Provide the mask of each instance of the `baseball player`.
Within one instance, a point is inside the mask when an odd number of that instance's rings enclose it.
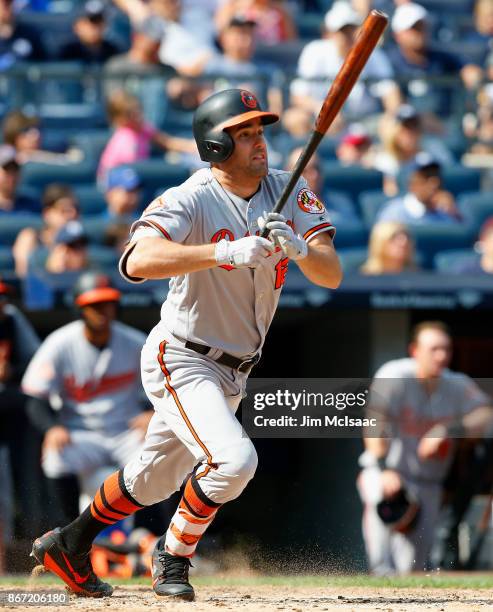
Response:
[[[42,468],[48,479],[50,493],[61,514],[69,521],[78,515],[78,490],[71,484],[76,474],[83,490],[92,496],[106,476],[114,471],[115,466],[123,466],[140,448],[147,425],[153,412],[142,392],[138,372],[141,348],[145,338],[141,332],[115,321],[120,293],[110,285],[106,276],[96,272],[87,272],[80,277],[75,288],[75,302],[82,318],[60,328],[48,336],[33,357],[22,380],[22,388],[31,398],[28,402],[27,411],[34,426],[43,434],[42,457]],[[52,406],[58,403],[60,410],[53,410]]]
[[[276,114],[262,111],[255,96],[246,90],[233,89],[214,94],[199,106],[194,117],[194,136],[202,159],[211,163],[178,187],[172,188],[152,202],[132,228],[129,244],[120,261],[121,274],[131,282],[170,278],[169,292],[161,312],[161,320],[150,333],[142,352],[141,372],[144,388],[155,409],[140,455],[104,482],[93,502],[72,524],[40,537],[33,546],[33,556],[60,577],[73,591],[90,596],[110,595],[113,588],[97,579],[87,559],[93,537],[108,524],[145,506],[166,498],[178,488],[189,473],[181,500],[166,534],[158,540],[153,556],[153,588],[157,595],[194,600],[194,591],[188,580],[189,563],[199,540],[223,504],[238,497],[254,474],[258,462],[255,450],[235,416],[250,370],[258,361],[284,283],[289,260],[295,260],[305,275],[316,284],[335,289],[341,280],[341,268],[331,240],[335,231],[320,200],[301,178],[286,206],[283,214],[270,214],[290,174],[268,168],[264,126],[279,120]],[[270,231],[270,240],[258,236],[264,226]]]
[[[381,437],[366,437],[365,450],[360,459],[362,470],[358,478],[358,489],[364,505],[363,532],[370,571],[376,574],[403,573],[425,569],[442,498],[442,485],[451,463],[455,439],[462,437],[479,437],[491,428],[493,421],[491,401],[467,375],[448,370],[451,354],[451,338],[447,327],[440,322],[425,322],[415,326],[410,347],[410,358],[393,360],[383,365],[376,373],[372,384],[371,409],[382,425]],[[393,504],[398,511],[400,522],[391,522]],[[389,518],[382,509],[391,514]]]

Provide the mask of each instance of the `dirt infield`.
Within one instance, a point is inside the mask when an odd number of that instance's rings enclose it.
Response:
[[[378,582],[370,579],[368,585],[358,585],[365,581],[365,577],[340,579],[288,577],[278,578],[235,579],[230,576],[196,580],[197,600],[192,603],[169,601],[155,596],[146,580],[139,584],[116,584],[113,597],[103,599],[83,599],[71,595],[68,605],[41,606],[43,610],[52,612],[72,610],[145,611],[160,610],[174,612],[223,611],[258,612],[262,610],[281,610],[297,612],[332,610],[375,610],[396,612],[421,610],[454,611],[472,611],[493,609],[493,591],[489,588],[472,588],[474,584],[489,584],[493,578],[489,577],[484,581],[471,581],[470,577],[464,580],[464,588],[446,585],[461,583],[460,578],[450,581],[436,581],[429,587],[419,586],[426,583],[426,578],[410,587],[402,586],[405,582],[397,581],[398,586],[378,586]],[[65,592],[55,580],[16,579],[11,581],[4,578],[0,584],[0,599],[6,592],[17,593]],[[4,604],[0,608],[4,610],[27,610],[35,608],[22,605]],[[270,580],[273,584],[264,584]],[[314,586],[307,586],[311,581]]]

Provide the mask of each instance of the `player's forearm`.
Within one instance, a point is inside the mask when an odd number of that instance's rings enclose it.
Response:
[[[483,407],[479,407],[463,417],[459,426],[463,428],[465,436],[471,438],[479,438],[487,435],[491,436],[493,432],[493,408],[488,406]]]
[[[339,259],[334,248],[330,245],[316,245],[309,244],[307,257],[296,262],[299,266],[305,276],[312,282],[317,285],[328,288],[335,289],[340,285],[343,275]]]
[[[388,440],[384,438],[364,438],[365,449],[371,453],[377,460],[385,458],[388,451]]]
[[[132,277],[148,279],[162,279],[207,269],[217,266],[215,255],[215,244],[185,246],[160,238],[149,237],[140,240],[135,244],[126,261],[126,272]]]

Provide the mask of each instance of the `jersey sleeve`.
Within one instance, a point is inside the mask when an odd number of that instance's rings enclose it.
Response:
[[[155,230],[157,234],[166,239],[174,242],[181,243],[185,242],[192,229],[192,221],[190,213],[185,204],[176,197],[169,191],[156,198],[144,211],[141,217],[132,226],[130,232],[130,241],[133,241],[133,237],[138,230],[147,229]],[[140,232],[140,238],[144,235]]]
[[[154,199],[144,211],[140,219],[134,222],[130,228],[129,243],[134,243],[145,237],[160,237],[167,240],[180,243],[185,242],[191,231],[192,227],[191,215],[183,203],[169,192],[165,192],[164,194]],[[122,277],[129,282],[135,284],[143,283],[146,279],[137,277],[132,277],[128,272],[126,267],[128,258],[133,249],[134,245],[126,249],[119,261],[119,271]]]
[[[51,394],[60,392],[62,387],[61,370],[59,362],[60,348],[53,338],[47,338],[41,345],[31,360],[28,366],[21,383],[23,392],[30,396],[46,398]]]
[[[334,237],[336,230],[330,219],[325,207],[319,196],[309,189],[305,179],[302,178],[297,184],[292,197],[292,218],[295,232],[299,234],[308,242],[317,235],[323,232],[329,232],[331,237]]]
[[[395,435],[396,419],[400,404],[400,399],[402,392],[402,381],[394,377],[385,364],[375,374],[370,386],[368,416],[376,419],[377,425],[376,431],[382,437],[387,437]]]
[[[462,375],[460,379],[460,385],[462,389],[462,403],[461,410],[462,414],[466,414],[479,407],[492,405],[492,400],[468,375]]]

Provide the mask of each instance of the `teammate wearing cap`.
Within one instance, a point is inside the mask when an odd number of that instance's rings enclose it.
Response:
[[[121,274],[131,282],[170,278],[170,289],[162,308],[161,320],[151,332],[143,348],[141,369],[144,388],[155,409],[141,454],[104,483],[93,504],[73,523],[36,541],[32,552],[39,561],[56,573],[74,590],[95,596],[107,594],[111,588],[99,581],[80,555],[88,550],[96,534],[109,523],[140,508],[171,496],[189,473],[181,501],[166,534],[158,542],[153,557],[153,586],[156,594],[192,600],[195,592],[188,581],[188,568],[196,546],[221,505],[238,497],[254,474],[257,463],[256,451],[235,416],[251,369],[257,363],[284,283],[290,258],[314,284],[335,288],[341,280],[341,268],[331,240],[335,231],[322,203],[300,178],[281,215],[270,213],[290,175],[284,171],[269,170],[263,128],[279,119],[276,115],[262,111],[255,96],[246,90],[233,89],[214,94],[199,106],[194,117],[194,135],[202,159],[211,162],[211,167],[198,171],[182,185],[168,190],[151,203],[132,228],[129,245],[120,261]],[[76,584],[77,575],[59,560],[63,554],[77,565],[76,572],[89,576],[86,585]],[[271,240],[258,236],[264,225],[270,232]]]
[[[31,397],[27,409],[32,423],[43,435],[42,468],[50,483],[50,490],[66,521],[78,515],[77,496],[72,483],[74,474],[79,477],[82,490],[92,496],[102,480],[117,466],[123,466],[138,450],[152,412],[142,408],[149,407],[142,394],[138,373],[141,347],[145,337],[138,331],[115,321],[120,293],[110,285],[107,276],[94,272],[87,272],[80,277],[75,287],[75,304],[82,318],[58,329],[48,336],[33,357],[22,380],[22,389]],[[54,411],[50,400],[57,395],[62,407]]]

